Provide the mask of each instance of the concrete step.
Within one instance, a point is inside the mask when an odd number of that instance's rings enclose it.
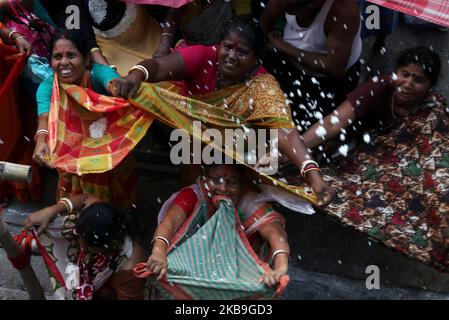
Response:
[[[2,287],[0,287],[0,300],[28,300],[28,295],[26,291],[19,290],[17,289],[13,289]]]
[[[401,287],[381,285],[379,289],[374,289],[368,290],[364,281],[341,277],[329,274],[307,271],[297,268],[290,268],[289,273],[291,280],[281,300],[449,300],[449,294],[445,294],[431,291],[418,290],[410,287]]]

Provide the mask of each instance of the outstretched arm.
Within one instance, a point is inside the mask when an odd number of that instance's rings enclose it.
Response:
[[[259,233],[270,245],[271,250],[272,254],[275,254],[273,266],[272,270],[264,274],[260,279],[268,286],[273,286],[277,284],[282,276],[286,274],[288,270],[288,260],[290,252],[290,248],[288,242],[287,235],[284,229],[279,222],[273,222],[263,226],[259,229]]]
[[[137,92],[141,81],[146,81],[152,83],[174,80],[183,80],[186,74],[184,61],[180,53],[172,53],[164,56],[143,61],[138,64],[146,69],[148,73],[148,78],[146,79],[146,74],[144,71],[137,69],[131,70],[127,76],[123,78],[114,80],[112,82],[110,88],[111,93],[115,96],[120,96],[126,99],[134,96]]]
[[[321,121],[317,122],[310,127],[303,135],[304,142],[307,147],[312,149],[316,147],[326,140],[330,139],[338,135],[341,131],[343,129],[347,127],[356,119],[356,115],[352,106],[349,100],[345,100],[334,112],[326,116],[321,123]]]
[[[287,156],[292,163],[300,170],[304,161],[312,159],[307,150],[307,148],[295,127],[294,129],[278,129],[279,137],[279,149],[283,155]],[[318,202],[318,206],[327,205],[332,198],[333,191],[327,183],[322,179],[321,174],[317,171],[313,170],[306,173],[305,178],[317,197]]]
[[[43,209],[30,214],[27,219],[23,222],[24,228],[28,229],[36,225],[40,226],[37,231],[39,234],[44,231],[47,227],[51,220],[55,218],[57,214],[62,213],[67,213],[67,206],[62,202],[64,201],[60,201],[52,206],[47,207]],[[80,210],[90,203],[98,201],[98,199],[94,197],[82,194],[82,195],[72,196],[69,200],[73,206],[73,210]]]
[[[157,239],[159,237],[163,238],[170,242],[173,238],[174,235],[187,218],[187,214],[181,207],[174,203],[168,211],[166,216],[162,222],[158,226],[154,234],[152,245],[152,252],[147,262],[148,270],[158,275],[158,280],[162,279],[166,274],[168,270],[167,259],[167,254],[166,254],[168,247],[166,242]]]

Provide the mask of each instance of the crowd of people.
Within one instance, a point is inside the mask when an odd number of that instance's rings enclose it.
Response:
[[[272,157],[279,157],[284,165],[295,167],[295,177],[282,176],[272,179],[276,185],[284,182],[306,184],[314,195],[306,197],[315,207],[409,255],[443,270],[449,265],[444,228],[449,221],[443,216],[448,207],[449,147],[446,137],[449,131],[445,99],[433,89],[438,80],[441,67],[440,56],[428,47],[411,47],[400,54],[395,71],[376,76],[359,86],[362,45],[359,2],[326,0],[271,0],[263,2],[242,0],[184,1],[145,1],[146,5],[125,1],[75,1],[9,0],[0,5],[1,69],[0,102],[8,114],[0,127],[0,160],[33,165],[33,180],[29,184],[0,181],[0,202],[5,207],[13,196],[23,201],[38,201],[42,198],[41,166],[58,172],[56,204],[33,213],[23,223],[37,242],[49,270],[56,298],[84,300],[97,299],[214,299],[277,298],[287,285],[290,248],[283,217],[269,201],[259,199],[268,180],[257,169],[271,164]],[[179,175],[184,187],[165,202],[158,216],[158,225],[150,243],[146,243],[147,234],[132,211],[136,207],[138,178],[133,150],[154,125],[164,133],[178,127],[192,134],[192,122],[200,120],[205,129],[237,128],[276,129],[279,144],[275,154],[267,154],[254,168],[244,164],[220,164],[186,165]],[[367,166],[378,150],[384,149],[378,171],[388,171],[387,163],[408,177],[393,185]],[[352,156],[343,160],[336,175],[323,168],[331,159],[321,150],[337,150],[346,157],[348,140],[356,141]],[[69,5],[79,9],[79,28],[67,29]],[[416,245],[416,237],[425,223],[439,232],[420,236],[427,245]],[[159,19],[160,28],[148,28],[148,33],[135,32],[137,20],[150,27]],[[287,186],[271,200],[281,203],[286,191],[299,190]],[[129,60],[136,63],[127,70]],[[419,128],[418,121],[429,125]],[[20,92],[33,92],[30,97]],[[395,229],[388,228],[390,219]]]

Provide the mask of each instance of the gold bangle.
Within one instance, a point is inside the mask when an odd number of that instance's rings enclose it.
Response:
[[[311,172],[312,171],[317,171],[321,174],[319,175],[322,175],[321,169],[318,167],[312,167],[303,171],[304,173],[304,178],[306,177],[307,173]]]
[[[8,39],[11,44],[13,40],[11,38],[12,34],[17,33],[20,35],[21,34],[16,31],[12,30],[12,32],[11,30],[8,36]]]
[[[16,43],[18,39],[23,38],[25,38],[25,36],[21,35],[19,36],[18,36],[14,38],[13,39],[14,43]]]
[[[95,47],[91,49],[90,52],[91,54],[96,51],[100,51],[101,53],[101,49],[99,47]]]

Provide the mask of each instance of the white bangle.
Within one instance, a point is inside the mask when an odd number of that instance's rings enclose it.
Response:
[[[291,255],[290,254],[287,250],[280,249],[273,252],[275,253],[272,254],[272,258],[270,259],[274,259],[276,256],[277,255],[282,253],[287,255]]]
[[[61,198],[59,202],[60,202],[64,203],[67,207],[68,211],[68,214],[71,214],[73,210],[74,209],[73,204],[70,199],[66,198]]]
[[[132,67],[129,70],[130,73],[133,70],[140,70],[143,74],[144,72],[145,77],[143,81],[147,81],[149,77],[149,73],[147,69],[144,66],[140,65],[136,65]]]
[[[318,169],[319,167],[319,166],[317,162],[313,160],[309,160],[311,159],[307,160],[306,160],[301,163],[300,169],[300,173],[302,177],[305,177],[304,170],[306,166],[310,164],[314,164]]]
[[[151,242],[151,244],[155,243],[153,242],[158,240],[164,242],[166,245],[168,249],[170,243],[169,243],[168,239],[164,238],[166,237],[159,236],[157,236],[153,238]]]
[[[38,130],[37,130],[34,136],[34,141],[36,141],[37,136],[40,135],[44,134],[48,136],[48,130],[46,129],[40,129]]]

